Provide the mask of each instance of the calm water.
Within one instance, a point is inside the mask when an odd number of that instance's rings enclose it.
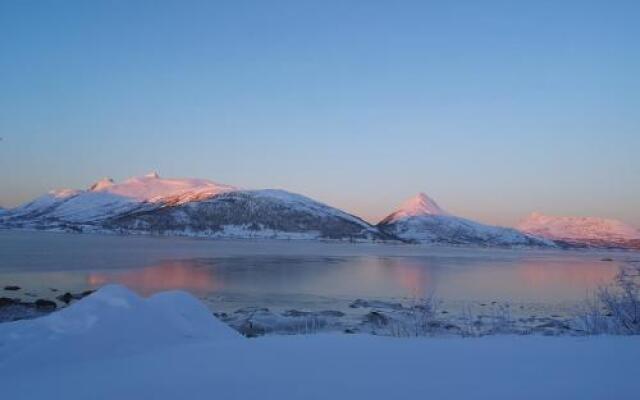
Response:
[[[356,298],[375,299],[409,299],[433,294],[444,301],[500,301],[560,304],[582,301],[588,292],[611,281],[624,261],[637,258],[637,253],[609,253],[549,251],[480,250],[433,248],[404,245],[363,245],[289,241],[217,241],[171,238],[128,237],[0,231],[0,286],[12,284],[23,286],[22,295],[55,296],[51,289],[62,291],[79,291],[111,283],[121,283],[144,295],[171,289],[187,290],[211,303],[214,308],[232,309],[244,305],[279,305],[283,307],[314,309],[351,301]],[[615,261],[602,261],[603,257],[611,257]]]

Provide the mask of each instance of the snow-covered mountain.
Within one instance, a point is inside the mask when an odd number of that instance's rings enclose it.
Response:
[[[113,230],[137,231],[219,237],[284,238],[296,238],[315,239],[319,238],[342,239],[381,239],[385,237],[377,229],[359,218],[306,197],[280,190],[249,190],[225,192],[201,201],[189,202],[155,210],[134,212],[107,221],[105,226]]]
[[[407,241],[444,244],[490,246],[540,246],[545,247],[554,245],[551,241],[523,233],[511,228],[492,226],[487,225],[452,215],[444,210],[432,199],[423,193],[416,196],[404,202],[399,209],[381,221],[377,226],[381,231]]]
[[[524,232],[554,240],[566,242],[572,244],[582,244],[595,246],[640,248],[640,231],[633,227],[619,220],[591,217],[550,216],[535,212],[528,216],[518,224],[517,228]]]
[[[32,225],[79,224],[93,224],[136,210],[143,209],[148,210],[170,205],[183,203],[210,197],[236,188],[201,179],[164,179],[159,177],[157,173],[152,173],[144,176],[131,178],[121,183],[116,183],[111,179],[105,178],[93,184],[86,190],[62,189],[53,191],[11,211],[10,216],[13,222],[26,221]]]
[[[164,179],[153,173],[142,177],[131,178],[122,183],[116,183],[107,178],[100,180],[86,190],[72,190],[68,189],[53,191],[11,211],[3,223],[5,227],[72,230],[81,231],[106,231],[124,233],[144,233],[217,237],[250,238],[295,238],[314,239],[319,238],[365,240],[388,238],[371,225],[357,217],[303,196],[279,190],[241,190],[234,187],[198,179]]]

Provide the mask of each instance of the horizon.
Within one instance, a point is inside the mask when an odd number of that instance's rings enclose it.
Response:
[[[45,1],[36,3],[16,2],[0,4],[0,49],[9,56],[0,65],[0,206],[11,208],[58,187],[82,189],[106,175],[119,181],[155,170],[168,177],[194,177],[246,188],[279,188],[304,195],[376,223],[406,199],[423,191],[453,214],[494,225],[511,226],[535,210],[548,215],[592,216],[617,219],[639,228],[640,124],[640,42],[640,27],[635,20],[640,4],[621,1],[615,7],[599,2],[508,4],[501,2],[443,4],[406,2],[402,8],[380,3],[257,3],[160,2],[149,8],[144,1],[95,4]]]

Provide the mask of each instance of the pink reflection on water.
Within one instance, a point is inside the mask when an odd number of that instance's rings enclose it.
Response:
[[[410,296],[417,298],[424,298],[432,293],[427,293],[428,289],[432,286],[432,281],[429,269],[420,267],[421,266],[404,263],[397,266],[399,267],[393,270],[393,277],[398,284],[405,289]]]
[[[517,267],[517,271],[520,277],[525,283],[531,287],[543,287],[551,285],[569,285],[586,289],[593,289],[601,285],[605,285],[610,283],[614,280],[620,268],[614,264],[604,264],[600,262],[594,262],[578,264],[568,264],[552,263],[542,264],[534,262],[526,262]]]
[[[189,291],[196,294],[207,294],[222,287],[221,282],[214,277],[211,269],[199,268],[190,263],[174,261],[130,271],[114,273],[92,273],[88,275],[87,280],[92,287],[98,287],[110,283],[115,283],[122,284],[145,296],[161,291],[167,290],[180,289]]]

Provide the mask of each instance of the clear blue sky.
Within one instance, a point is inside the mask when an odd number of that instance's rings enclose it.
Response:
[[[201,177],[249,188],[278,187],[305,194],[373,220],[380,218],[406,197],[423,190],[450,211],[487,222],[510,225],[532,210],[555,214],[594,215],[619,218],[640,226],[640,1],[632,1],[186,1],[39,1],[1,0],[0,5],[0,163],[0,205],[12,206],[55,187],[85,187],[104,175],[120,179],[154,170],[171,177]]]

